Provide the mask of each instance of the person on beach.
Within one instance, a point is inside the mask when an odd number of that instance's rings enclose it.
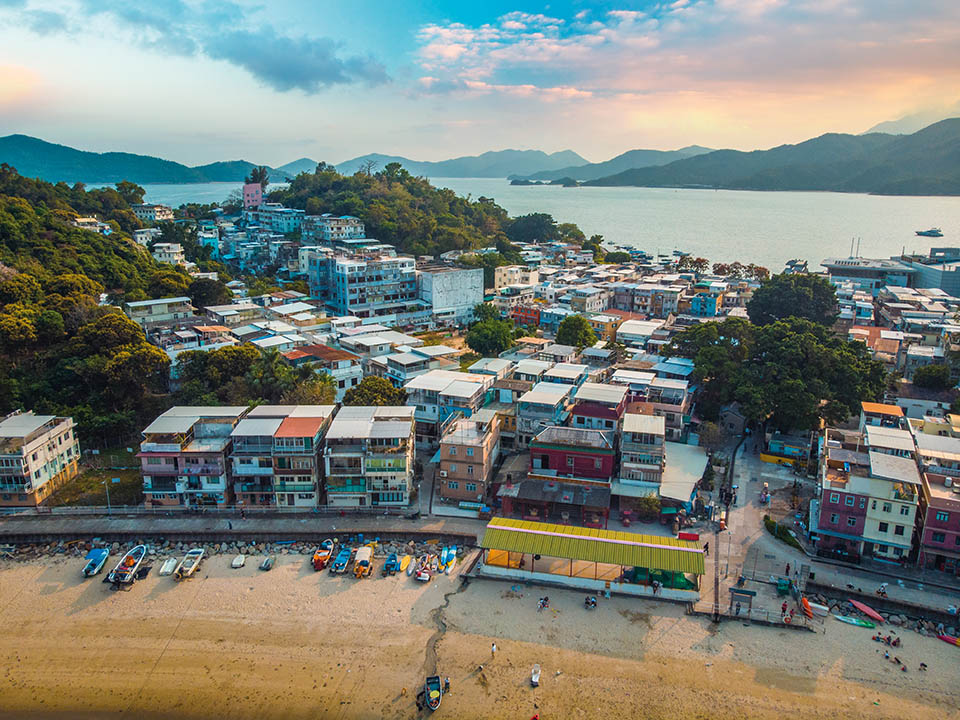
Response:
[[[495,642],[491,644],[491,656],[494,657],[497,651],[497,647]]]
[[[704,543],[704,555],[705,557],[709,556],[709,542],[705,542],[707,543]]]
[[[789,577],[790,573],[790,563],[787,563],[786,566],[785,571],[785,575]]]
[[[888,583],[883,581],[876,591],[876,594],[881,597],[886,598],[887,596],[887,591]]]
[[[928,670],[927,669],[927,665],[925,662],[921,662],[919,666],[919,670],[924,671]]]
[[[781,609],[781,616],[783,617],[786,615],[787,611],[788,605],[786,601],[785,600],[782,604]]]

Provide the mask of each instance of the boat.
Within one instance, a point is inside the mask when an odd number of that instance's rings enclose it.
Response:
[[[424,582],[428,582],[431,580],[432,574],[430,567],[431,561],[429,555],[423,555],[418,560],[415,567],[414,576],[417,581]],[[412,562],[410,567],[413,567]]]
[[[329,562],[333,552],[334,546],[334,542],[330,539],[323,540],[314,553],[312,559],[312,564],[315,571],[323,570]]]
[[[185,556],[176,569],[174,573],[175,579],[180,580],[191,577],[195,572],[199,566],[205,554],[204,548],[194,548],[187,552]]]
[[[915,231],[917,236],[928,237],[943,237],[943,234],[940,228],[933,227],[927,230]]]
[[[235,556],[231,562],[231,568],[236,569],[242,568],[245,564],[245,557],[244,553],[239,555]]]
[[[412,573],[408,569],[411,565],[412,556],[407,554],[400,559],[399,568],[398,572],[402,572],[406,571],[408,575]]]
[[[159,571],[159,576],[168,576],[173,574],[179,563],[176,557],[172,557],[165,560]]]
[[[814,614],[821,617],[826,617],[829,613],[829,607],[821,604],[810,602],[809,605]]]
[[[96,548],[90,550],[85,557],[87,561],[82,570],[83,577],[91,577],[101,572],[109,556],[109,550],[105,548]]]
[[[399,561],[396,553],[390,553],[385,562],[382,569],[382,575],[392,575],[396,574],[399,568]]]
[[[539,664],[535,664],[532,669],[530,683],[532,687],[538,687],[541,673],[541,669]]]
[[[354,574],[355,578],[360,579],[369,575],[372,569],[373,555],[373,548],[368,545],[365,545],[357,550],[354,567]]]
[[[938,638],[945,642],[956,646],[960,646],[960,638],[953,637],[949,635],[943,634],[939,634]]]
[[[275,565],[276,557],[272,555],[267,555],[261,562],[258,566],[260,570],[264,571],[268,571],[272,569]]]
[[[426,678],[424,687],[424,691],[427,707],[432,711],[438,709],[441,703],[443,692],[443,685],[439,676],[431,676]]]
[[[434,573],[438,572],[439,566],[439,556],[436,554],[431,554],[429,557],[429,564],[430,570]]]
[[[874,621],[881,624],[884,622],[884,618],[877,612],[865,604],[861,602],[851,599],[847,600],[857,609]]]
[[[342,548],[330,566],[329,569],[330,574],[341,574],[346,573],[352,556],[352,551],[348,548]]]
[[[445,573],[449,575],[451,572],[457,561],[457,547],[452,545],[449,549],[449,552],[445,569]]]
[[[108,581],[117,585],[131,585],[135,582],[139,568],[147,552],[147,547],[141,544],[133,547],[124,554],[114,569],[107,576]]]
[[[855,617],[847,616],[834,615],[835,619],[853,625],[866,628],[875,628],[876,624],[870,621]]]
[[[811,605],[806,597],[801,597],[801,607],[802,611],[807,617],[812,619],[814,615]]]
[[[438,560],[438,571],[443,572],[445,568],[447,561],[449,550],[448,546],[444,546],[441,550]]]

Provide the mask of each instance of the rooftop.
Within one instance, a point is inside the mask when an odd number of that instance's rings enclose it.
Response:
[[[245,418],[238,423],[231,433],[231,437],[239,437],[243,436],[250,437],[272,437],[276,432],[283,421],[283,418]]]
[[[556,444],[580,447],[587,447],[600,450],[613,450],[613,444],[611,436],[599,430],[561,426],[551,426],[545,428],[533,438],[532,443],[543,444]]]
[[[595,402],[603,404],[619,405],[625,398],[627,391],[626,387],[608,385],[590,382],[586,382],[575,392],[575,397],[576,401]]]
[[[12,415],[0,421],[0,438],[23,438],[38,430],[48,423],[57,419],[57,416],[47,415],[36,415],[31,411],[28,412]]]
[[[921,483],[919,472],[916,464],[912,459],[871,451],[869,452],[871,475],[878,478],[916,485]]]
[[[553,355],[564,356],[576,354],[576,347],[554,343],[545,346],[541,350],[542,353]]]
[[[888,415],[898,417],[903,417],[903,410],[898,406],[878,403],[866,402],[862,402],[861,405],[863,413],[871,414]]]
[[[623,416],[623,424],[622,431],[626,433],[640,433],[665,436],[665,418],[660,416],[632,413],[628,413]]]
[[[519,398],[519,402],[551,405],[555,405],[568,396],[571,386],[563,384],[546,382],[538,382],[534,387]]]
[[[886,448],[901,451],[914,452],[916,447],[914,439],[909,431],[895,428],[890,428],[879,426],[867,425],[865,429],[865,433],[868,445],[874,448]]]
[[[326,421],[326,417],[288,417],[281,422],[273,437],[315,437],[322,428]]]

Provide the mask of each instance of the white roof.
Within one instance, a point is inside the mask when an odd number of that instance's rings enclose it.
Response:
[[[519,362],[518,362],[514,370],[516,373],[536,375],[540,375],[544,372],[552,367],[554,363],[546,361],[534,360],[524,360]]]
[[[295,315],[302,312],[315,312],[317,308],[305,302],[295,302],[291,303],[272,306],[268,309],[277,314],[284,315]]]
[[[656,435],[665,435],[665,418],[661,416],[648,415],[635,413],[628,413],[623,416],[623,432],[642,433]]]
[[[546,382],[538,382],[534,387],[519,398],[520,402],[534,403],[539,404],[555,405],[562,399],[568,395],[572,386],[563,384]]]
[[[442,391],[455,381],[464,381],[479,384],[492,381],[493,377],[456,371],[440,370],[431,370],[414,378],[403,386],[408,390],[415,390]]]
[[[871,450],[869,454],[870,468],[871,475],[882,479],[919,485],[921,482],[918,469],[915,461],[909,458],[886,454]]]
[[[9,417],[0,422],[0,437],[7,438],[19,438],[24,437],[37,430],[47,423],[55,419],[58,416],[46,415],[34,415],[32,411]]]
[[[496,373],[509,368],[513,363],[508,360],[497,358],[482,358],[469,367],[468,370],[475,373],[484,370]]]
[[[418,354],[430,357],[433,357],[457,353],[458,349],[443,345],[435,345],[431,346],[427,346],[417,347],[414,352]]]
[[[403,353],[396,353],[388,355],[383,359],[396,364],[405,366],[424,362],[428,360],[428,358],[422,355],[416,354],[412,352],[407,352]]]
[[[177,303],[190,302],[190,297],[181,296],[177,297],[162,298],[151,300],[135,301],[126,303],[128,307],[143,307],[155,305],[159,305],[173,303]]]
[[[664,321],[651,321],[627,320],[618,327],[617,332],[618,335],[623,334],[632,335],[649,336],[664,325]]]
[[[459,380],[455,380],[442,390],[441,394],[447,396],[465,398],[469,398],[473,396],[481,386],[475,382]]]
[[[636,371],[624,369],[615,370],[614,375],[610,378],[610,382],[615,383],[632,384],[636,383],[643,384],[650,384],[656,377],[653,372],[645,371]]]
[[[575,398],[578,401],[585,401],[616,405],[623,401],[627,391],[626,387],[620,386],[614,386],[590,382],[586,382],[576,391]]]
[[[661,496],[670,499],[686,502],[690,501],[695,486],[702,476],[706,466],[707,459],[704,451],[701,447],[673,442],[665,442],[665,465],[661,483]]]
[[[891,428],[880,426],[867,425],[866,429],[867,443],[872,447],[886,448],[895,450],[913,452],[916,448],[914,439],[909,431],[895,428]]]
[[[573,379],[587,372],[589,366],[580,364],[564,363],[559,363],[545,373],[543,377],[557,377]]]
[[[283,418],[243,418],[231,432],[231,437],[244,436],[268,436],[272,437],[283,421]]]
[[[386,406],[382,407],[344,407],[338,412],[326,434],[329,439],[404,437],[408,436],[412,430],[416,408],[412,406]]]

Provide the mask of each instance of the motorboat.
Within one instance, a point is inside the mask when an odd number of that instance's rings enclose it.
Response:
[[[83,577],[91,577],[101,572],[109,556],[109,550],[105,548],[94,548],[88,552],[85,558],[87,561],[82,570]]]
[[[352,553],[349,548],[342,548],[329,568],[330,574],[342,574],[346,573],[351,559]]]
[[[147,552],[147,546],[142,544],[133,547],[124,554],[114,569],[107,575],[107,580],[116,585],[131,585],[136,581],[138,572],[141,564]]]
[[[328,564],[333,553],[334,543],[330,538],[322,541],[314,553],[312,559],[312,564],[315,571],[323,570]]]
[[[205,554],[204,548],[194,548],[187,552],[184,558],[181,560],[174,573],[175,580],[182,580],[191,577],[197,570]]]
[[[443,694],[443,684],[439,676],[431,676],[426,678],[424,686],[424,694],[427,707],[432,711],[437,710],[440,706]]]
[[[358,549],[356,554],[354,568],[354,576],[358,579],[369,576],[372,570],[373,554],[373,548],[367,545]]]
[[[927,230],[915,231],[917,236],[928,237],[943,237],[943,234],[940,228],[933,227]]]
[[[235,556],[231,562],[231,568],[238,569],[244,567],[245,563],[245,554],[240,554]]]
[[[259,565],[259,570],[263,571],[267,571],[271,570],[274,566],[276,561],[276,557],[272,555],[268,555],[263,559]]]

